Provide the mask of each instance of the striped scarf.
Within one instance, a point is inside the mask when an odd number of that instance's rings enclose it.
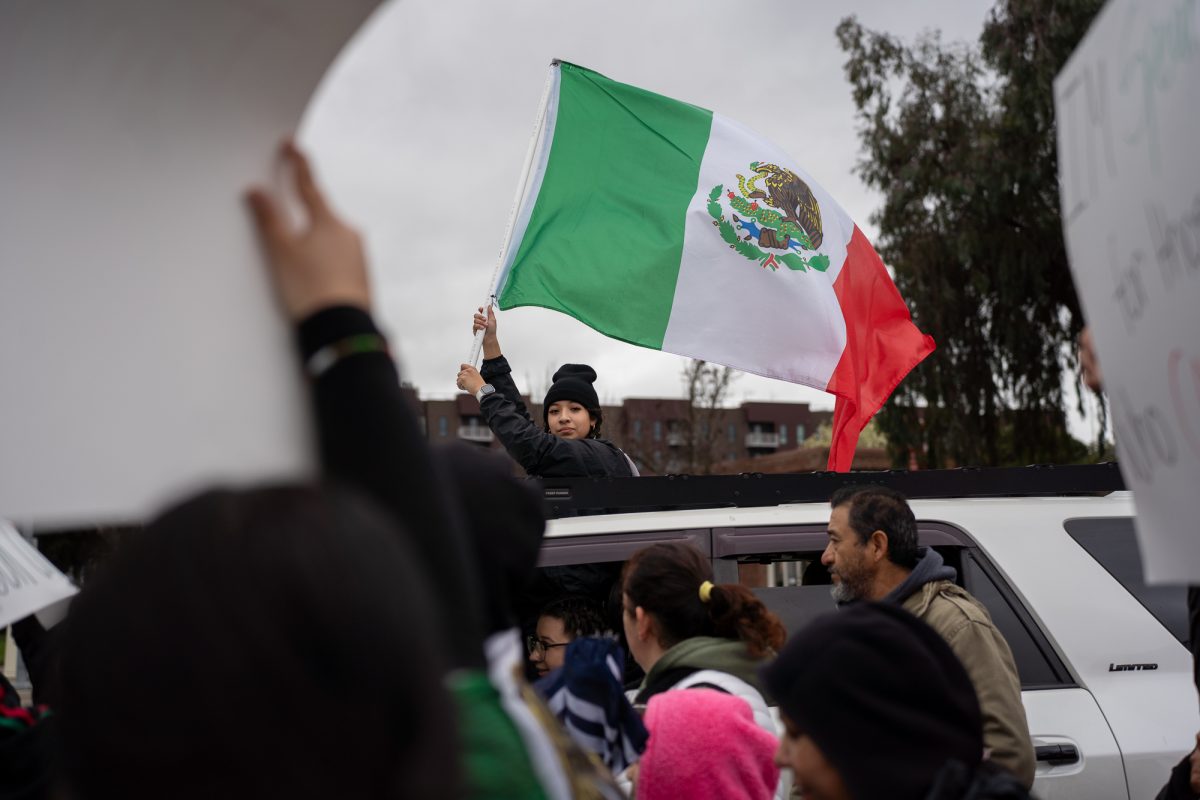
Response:
[[[614,640],[598,637],[582,637],[571,642],[567,647],[564,666],[537,683],[536,687],[546,698],[548,706],[576,742],[586,750],[596,754],[616,776],[636,762],[646,747],[648,733],[641,719],[624,694],[622,683],[624,653]]]

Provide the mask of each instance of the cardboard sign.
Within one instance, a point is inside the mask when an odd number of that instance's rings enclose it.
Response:
[[[48,608],[74,595],[78,591],[67,577],[46,559],[7,522],[0,520],[0,629],[20,619]]]
[[[1200,481],[1200,157],[1200,4],[1192,0],[1110,0],[1054,83],[1062,209],[1071,268],[1087,320],[1092,329],[1110,403],[1119,459],[1137,506],[1137,527],[1148,580],[1158,583],[1200,583],[1200,533],[1193,504]]]
[[[296,129],[310,96],[338,52],[378,0],[107,0],[13,0],[0,7],[0,343],[0,515],[45,527],[139,519],[164,499],[204,483],[289,477],[304,474],[313,462],[307,403],[288,326],[277,309],[242,194],[250,183],[267,183],[279,141]]]

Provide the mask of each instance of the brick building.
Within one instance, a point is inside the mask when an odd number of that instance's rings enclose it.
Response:
[[[688,473],[701,474],[717,471],[719,464],[794,450],[823,423],[831,420],[833,412],[812,410],[807,403],[747,402],[738,407],[717,409],[694,408],[683,398],[628,398],[620,405],[602,405],[602,435],[621,447],[637,464],[644,474]],[[458,440],[496,449],[501,446],[484,422],[477,401],[463,393],[451,399],[419,401],[414,390],[406,388],[406,398],[421,420],[427,437],[435,444]],[[541,419],[541,407],[526,396],[525,401],[535,421]]]
[[[423,409],[419,413],[427,438],[434,443],[445,443],[456,440],[460,440],[483,446],[499,446],[493,434],[484,421],[478,404],[472,395],[461,394],[447,400],[427,400],[422,403]]]

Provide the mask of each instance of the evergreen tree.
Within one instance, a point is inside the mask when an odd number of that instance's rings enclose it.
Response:
[[[1076,370],[1074,343],[1083,323],[1067,262],[1059,208],[1052,82],[1102,5],[1101,0],[1001,0],[989,15],[978,46],[946,44],[930,33],[908,46],[888,35],[866,30],[853,16],[842,21],[837,31],[859,115],[865,154],[858,169],[865,182],[883,193],[884,203],[873,219],[881,231],[876,244],[921,329],[934,337],[938,347],[898,388],[878,418],[896,463],[905,464],[913,451],[923,467],[1077,461],[1086,457],[1085,447],[1067,434],[1063,380]]]

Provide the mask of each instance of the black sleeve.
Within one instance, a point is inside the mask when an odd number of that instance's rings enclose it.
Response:
[[[482,363],[480,370],[481,377],[495,388],[497,393],[512,403],[514,412],[531,424],[536,425],[530,414],[516,385],[511,376],[511,368],[504,355],[493,359],[485,359]]]
[[[480,370],[481,376],[496,389],[496,393],[483,399],[481,410],[484,419],[510,455],[530,474],[541,474],[548,470],[564,470],[582,476],[588,474],[586,463],[566,441],[547,432],[533,421],[511,375],[511,368],[504,355],[493,359],[485,359]]]
[[[509,454],[516,461],[530,474],[541,474],[555,461],[562,460],[548,458],[562,440],[535,426],[527,414],[522,414],[523,406],[516,407],[507,396],[500,394],[499,389],[496,394],[484,398],[481,404],[481,412],[485,421]]]
[[[614,446],[600,440],[567,440],[547,432],[544,427],[533,420],[511,376],[511,367],[503,356],[484,360],[479,374],[496,389],[495,393],[484,397],[480,407],[485,421],[507,451],[531,476],[628,476],[632,474],[624,455]]]
[[[456,491],[432,456],[428,444],[401,393],[398,373],[392,358],[382,351],[349,355],[337,361],[315,380],[313,388],[321,463],[327,476],[367,491],[398,519],[407,535],[411,537],[426,564],[446,624],[441,626],[448,638],[455,666],[479,667],[484,664],[479,603],[475,596],[477,564],[462,526]],[[301,354],[306,362],[321,348],[351,336],[380,333],[368,313],[358,308],[343,306],[321,310],[300,323],[298,331]]]

